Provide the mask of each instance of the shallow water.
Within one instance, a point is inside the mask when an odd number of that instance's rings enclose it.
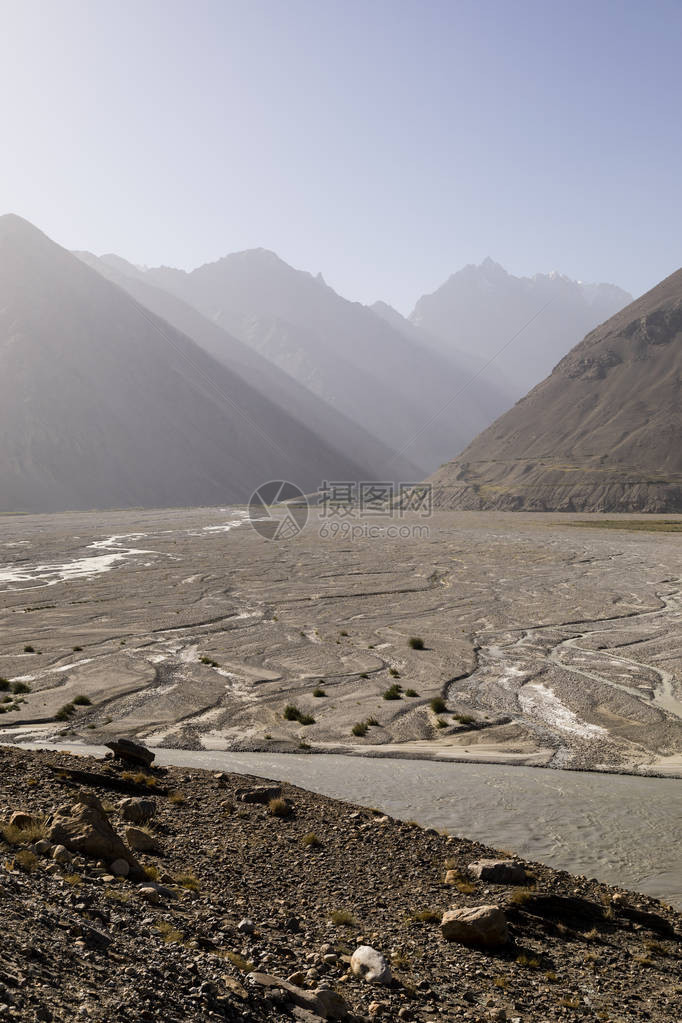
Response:
[[[526,858],[656,896],[682,910],[682,782],[675,779],[658,779],[481,764],[440,763],[324,755],[245,754],[157,749],[157,762],[249,774],[287,781],[323,794],[380,809],[387,813],[516,852]],[[69,747],[75,751],[103,752],[103,747]]]

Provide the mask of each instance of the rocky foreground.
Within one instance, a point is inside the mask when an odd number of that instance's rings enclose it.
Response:
[[[102,760],[0,747],[0,1020],[53,1021],[308,1020],[509,1021],[546,1023],[553,1020],[679,1021],[681,1000],[682,916],[656,900],[513,858],[508,854],[298,789],[257,779],[172,768],[135,767],[117,758]]]

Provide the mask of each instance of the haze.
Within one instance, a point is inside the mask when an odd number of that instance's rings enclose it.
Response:
[[[119,252],[135,262],[192,268],[229,252],[264,245],[297,267],[318,271],[344,296],[367,303],[382,298],[407,314],[418,298],[462,265],[491,256],[516,275],[558,269],[576,279],[614,282],[639,295],[677,267],[681,217],[677,195],[681,148],[678,121],[682,11],[675,3],[571,4],[356,2],[148,2],[90,3],[1,0],[0,109],[5,157],[0,168],[1,209],[21,214],[68,248]]]

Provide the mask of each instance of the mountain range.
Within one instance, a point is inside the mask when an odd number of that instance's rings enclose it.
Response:
[[[408,319],[382,301],[368,307],[339,296],[321,277],[293,268],[264,248],[236,253],[192,271],[139,267],[114,254],[69,253],[20,217],[0,216],[0,427],[4,436],[0,460],[0,511],[53,511],[70,508],[215,504],[246,501],[254,488],[270,479],[288,478],[306,490],[316,490],[324,480],[419,480],[471,442],[512,404],[520,384],[497,353],[504,321],[512,327],[542,300],[545,330],[527,338],[523,329],[512,345],[530,344],[534,356],[524,371],[532,378],[538,367],[561,357],[580,336],[571,334],[587,319],[593,327],[606,309],[624,303],[627,294],[610,285],[586,286],[555,275],[515,279],[490,260],[454,275],[437,292],[420,300]],[[471,326],[478,308],[482,326]]]
[[[0,216],[0,511],[55,511],[72,508],[219,504],[247,500],[255,487],[272,478],[290,478],[304,488],[315,489],[331,470],[349,479],[370,469],[334,448],[197,344],[18,216]]]
[[[480,509],[571,511],[682,512],[682,268],[591,332],[563,358],[548,377],[472,442],[459,456],[432,476],[436,502],[440,507]]]
[[[544,378],[574,345],[590,331],[632,301],[631,294],[611,284],[583,284],[558,273],[538,274],[532,277],[516,277],[488,257],[479,266],[469,265],[454,274],[436,291],[419,299],[409,318],[438,351],[447,355],[455,348],[476,352],[484,360],[494,359],[495,370],[505,379],[510,403],[517,400]]]

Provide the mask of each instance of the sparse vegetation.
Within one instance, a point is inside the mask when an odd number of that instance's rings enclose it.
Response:
[[[202,655],[199,659],[200,663],[211,667],[216,668],[220,667],[220,664],[212,658],[206,655]]]
[[[464,725],[470,725],[474,724],[476,719],[472,715],[466,714],[455,714],[454,717],[455,720]]]
[[[199,891],[201,887],[200,881],[196,877],[196,876],[190,873],[184,873],[176,876],[175,879],[175,883],[188,890],[195,891]]]
[[[268,806],[269,812],[272,816],[283,819],[286,819],[292,816],[293,809],[290,803],[284,798],[278,797],[270,800]]]
[[[290,704],[285,707],[283,714],[284,720],[295,721],[303,725],[311,725],[315,723],[315,719],[310,715],[303,712],[295,705]]]
[[[239,970],[244,974],[248,974],[254,970],[254,964],[241,955],[232,951],[228,951],[226,954],[226,958]]]
[[[408,922],[413,924],[424,923],[440,923],[443,915],[441,911],[432,908],[428,908],[423,910],[415,911],[409,914],[408,918]]]
[[[357,925],[352,913],[346,910],[335,910],[330,913],[329,919],[332,923],[337,926],[353,927]]]

